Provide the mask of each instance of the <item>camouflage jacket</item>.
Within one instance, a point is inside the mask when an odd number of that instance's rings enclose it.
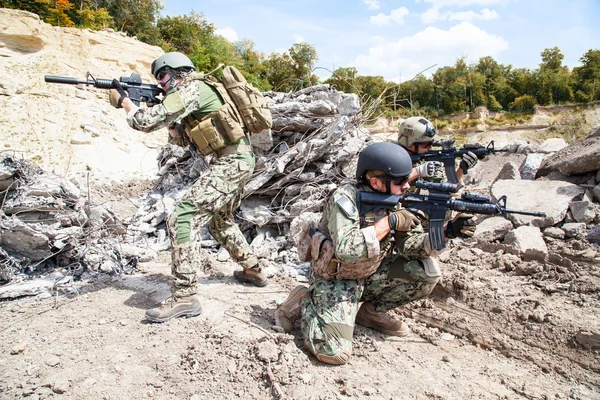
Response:
[[[381,242],[377,240],[373,224],[378,220],[388,215],[388,210],[381,210],[371,217],[370,223],[361,222],[356,199],[358,190],[357,185],[347,184],[338,188],[330,197],[326,203],[319,229],[326,232],[330,235],[334,246],[335,258],[342,263],[362,263],[371,259],[375,261],[379,259],[383,253],[387,253],[393,245],[391,233],[387,235]],[[432,255],[429,245],[428,234],[423,231],[422,227],[418,226],[411,232],[401,235],[396,235],[396,251],[408,258],[424,258]],[[370,190],[361,186],[361,190]]]
[[[193,113],[200,117],[208,114],[216,110],[224,104],[216,90],[211,87],[201,80],[193,79],[186,79],[178,87],[171,90],[167,95],[167,97],[177,92],[180,97],[184,107],[180,110],[176,112],[169,112],[166,106],[162,103],[149,108],[142,108],[136,107],[129,112],[127,116],[127,122],[134,129],[145,132],[154,131],[161,128],[166,127],[176,122],[180,122],[187,116]],[[177,130],[179,137],[174,138],[172,142],[177,145],[183,139],[184,131],[180,126]]]

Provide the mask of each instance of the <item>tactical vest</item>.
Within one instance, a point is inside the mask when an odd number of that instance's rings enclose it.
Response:
[[[235,67],[229,66],[223,68],[223,76],[220,80],[214,76],[213,71],[207,74],[201,73],[193,73],[186,79],[200,80],[216,90],[225,104],[216,111],[205,116],[201,116],[198,112],[194,112],[187,117],[186,132],[203,155],[222,152],[225,147],[236,145],[245,136],[246,132],[257,133],[272,126],[271,115],[265,100],[261,93],[249,83]],[[221,64],[217,69],[222,68]]]
[[[298,255],[300,260],[306,262],[311,261],[311,270],[325,279],[350,279],[355,280],[367,278],[376,272],[384,258],[388,254],[391,247],[391,243],[389,239],[385,239],[381,242],[376,244],[381,249],[369,249],[369,253],[379,251],[378,255],[359,262],[351,263],[343,263],[335,258],[333,243],[329,235],[321,230],[311,227],[307,222],[303,226],[298,236],[297,245]],[[361,218],[361,229],[373,225],[375,220],[375,217],[372,212],[364,218]]]

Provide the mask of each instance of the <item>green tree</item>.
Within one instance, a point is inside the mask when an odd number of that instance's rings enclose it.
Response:
[[[236,50],[242,61],[242,65],[240,67],[241,72],[243,73],[247,80],[262,91],[271,90],[272,88],[266,77],[266,70],[263,64],[263,60],[264,56],[255,49],[255,43],[248,39],[242,39],[234,43]]]
[[[573,91],[571,85],[571,75],[567,66],[562,66],[562,62],[564,56],[558,47],[554,47],[543,50],[541,54],[542,62],[537,73],[537,87],[536,96],[538,100],[542,105],[572,101],[574,97]]]
[[[77,11],[79,18],[79,23],[80,27],[84,28],[88,28],[96,30],[100,30],[114,25],[114,21],[108,12],[105,8],[100,8],[96,10],[91,9],[87,7]]]
[[[294,76],[294,70],[293,61],[287,52],[283,53],[273,53],[264,61],[264,65],[267,79],[272,88],[277,91],[295,91],[298,86]]]
[[[162,17],[158,19],[156,25],[163,43],[161,47],[167,52],[172,51],[179,51],[191,57],[193,53],[198,51],[202,52],[201,48],[212,39],[215,29],[213,25],[207,22],[202,14],[192,12],[188,15],[171,17],[172,16]]]
[[[318,77],[312,74],[314,64],[318,59],[317,53],[313,46],[305,43],[297,43],[290,48],[289,52],[281,53],[273,53],[264,61],[266,74],[266,78],[274,90],[283,91],[295,91],[318,83]]]
[[[356,81],[356,86],[359,90],[357,94],[362,98],[364,103],[370,104],[379,97],[384,94],[389,85],[382,76],[357,76]]]
[[[295,77],[302,87],[307,87],[318,83],[318,77],[312,73],[315,64],[318,59],[317,50],[311,45],[303,42],[301,43],[297,43],[292,46],[289,51],[290,56],[293,61],[293,68]]]
[[[594,49],[590,49],[580,58],[581,66],[573,68],[573,78],[576,83],[577,97],[578,101],[585,101],[600,100],[600,50]]]
[[[564,56],[561,51],[557,46],[552,48],[548,48],[543,50],[541,54],[542,59],[542,63],[540,65],[540,70],[545,71],[545,70],[557,72],[562,68],[562,63]]]
[[[103,7],[107,9],[114,20],[116,29],[126,32],[129,36],[136,36],[142,41],[156,45],[160,43],[160,36],[155,24],[162,7],[160,0],[97,0],[97,8]]]
[[[355,67],[340,67],[335,70],[332,74],[330,78],[324,81],[324,83],[328,84],[343,92],[348,93],[358,93],[359,90],[356,85],[356,80],[358,73]]]

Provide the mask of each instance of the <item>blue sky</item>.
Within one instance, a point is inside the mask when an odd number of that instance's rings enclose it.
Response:
[[[314,73],[327,79],[335,68],[354,66],[360,75],[381,75],[390,81],[403,82],[428,68],[426,75],[430,75],[439,67],[453,65],[458,58],[466,57],[468,63],[476,63],[480,57],[491,55],[500,63],[533,69],[537,68],[541,60],[540,53],[546,48],[558,46],[565,56],[563,63],[571,68],[579,65],[579,59],[588,49],[600,49],[600,0],[420,0],[400,1],[387,0],[206,0],[199,2],[163,0],[164,7],[162,15],[185,15],[193,11],[200,13],[217,28],[217,32],[230,40],[247,39],[254,41],[257,50],[266,54],[286,51],[296,42],[306,42],[315,47],[319,56]]]

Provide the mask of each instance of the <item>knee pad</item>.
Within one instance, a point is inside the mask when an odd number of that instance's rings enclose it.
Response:
[[[424,258],[426,259],[421,259],[419,260],[423,265],[424,270],[427,277],[429,278],[433,278],[440,277],[441,275],[441,270],[437,262],[434,258]]]

